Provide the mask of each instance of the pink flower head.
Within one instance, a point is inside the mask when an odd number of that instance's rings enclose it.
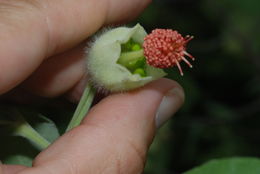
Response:
[[[151,34],[147,35],[144,39],[143,47],[144,49],[144,54],[146,58],[146,62],[150,65],[154,67],[161,68],[168,68],[177,65],[178,68],[182,76],[183,74],[180,64],[178,63],[183,60],[183,61],[191,67],[193,67],[192,66],[188,60],[184,57],[185,55],[189,57],[193,60],[195,60],[193,56],[186,52],[186,45],[193,37],[188,35],[184,38],[176,31],[169,29],[154,29]]]

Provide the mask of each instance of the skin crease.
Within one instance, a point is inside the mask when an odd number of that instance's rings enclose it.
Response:
[[[148,4],[150,0],[78,0],[76,4],[74,1],[47,0],[43,1],[37,0],[1,0],[0,5],[0,94],[4,94],[20,84],[22,88],[33,91],[33,93],[51,97],[59,95],[76,88],[75,86],[84,75],[82,47],[81,43],[103,26],[130,20],[137,16]],[[166,79],[162,79],[151,83],[142,88],[128,93],[111,95],[94,107],[81,125],[67,133],[60,138],[48,148],[39,154],[33,162],[33,167],[28,168],[23,166],[11,165],[1,165],[0,174],[44,174],[48,173],[63,174],[82,174],[113,173],[136,174],[141,173],[144,167],[146,152],[153,138],[155,131],[154,116],[164,94],[172,88],[182,89],[176,82]],[[178,102],[174,107],[176,111],[183,104],[183,93],[174,96]],[[69,76],[69,80],[65,79]]]

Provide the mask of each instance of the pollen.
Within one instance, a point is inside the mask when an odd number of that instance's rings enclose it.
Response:
[[[184,61],[189,67],[193,68],[190,62],[184,57],[187,56],[191,59],[195,60],[193,56],[189,54],[186,50],[186,44],[194,37],[188,35],[184,37],[176,31],[175,30],[167,29],[155,29],[148,35],[144,38],[143,49],[144,47],[144,55],[146,58],[146,62],[150,65],[157,68],[169,68],[175,66],[177,66],[179,70],[181,75],[183,75],[183,72],[179,62]]]

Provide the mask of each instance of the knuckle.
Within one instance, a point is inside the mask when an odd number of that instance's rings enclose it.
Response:
[[[142,144],[127,136],[122,137],[122,134],[112,133],[106,129],[107,128],[103,125],[97,124],[92,122],[92,123],[88,122],[88,127],[90,126],[94,129],[99,132],[100,137],[104,137],[104,142],[110,142],[110,143],[107,147],[111,152],[109,153],[113,155],[109,157],[111,160],[103,166],[100,173],[111,173],[111,171],[116,174],[124,174],[141,173],[143,170],[145,165],[146,157],[147,146],[144,144]]]
[[[37,0],[10,0],[6,1],[1,1],[0,4],[0,11],[3,12],[15,12],[24,11],[22,12],[33,10],[41,10],[43,6],[43,3],[41,1]]]
[[[0,25],[8,28],[8,32],[13,30],[17,31],[17,27],[19,29],[25,28],[24,27],[32,18],[36,21],[41,21],[42,19],[43,3],[38,0],[4,0],[0,2]]]
[[[117,142],[122,142],[115,146],[115,150],[114,155],[115,153],[114,162],[114,170],[116,174],[125,174],[140,173],[144,170],[146,159],[146,147],[144,147],[134,141],[130,139],[125,138],[121,139],[117,140]]]

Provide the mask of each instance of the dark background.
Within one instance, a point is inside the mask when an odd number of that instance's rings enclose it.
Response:
[[[169,71],[169,77],[178,81],[184,88],[186,95],[186,99],[184,107],[178,112],[172,120],[159,131],[154,143],[151,148],[145,174],[177,174],[188,170],[211,159],[227,157],[242,156],[260,156],[260,96],[260,36],[259,32],[260,28],[260,0],[255,0],[156,0],[144,12],[136,22],[140,23],[149,31],[158,28],[170,28],[178,31],[184,35],[192,35],[195,37],[188,45],[188,50],[197,60],[191,63],[195,66],[191,69],[183,63],[184,73],[183,77],[180,76],[176,67]]]
[[[188,45],[187,49],[197,60],[191,63],[195,66],[191,70],[185,63],[181,63],[185,75],[181,77],[176,67],[168,70],[169,77],[179,82],[184,88],[186,95],[186,101],[181,110],[164,126],[159,131],[149,153],[145,174],[179,174],[205,162],[212,159],[218,158],[240,156],[247,156],[260,157],[260,151],[260,70],[260,0],[155,0],[133,24],[140,23],[148,32],[156,28],[169,28],[177,30],[184,35],[191,35],[195,37]],[[40,113],[54,120],[62,133],[76,106],[57,99],[47,100],[40,104],[21,106],[22,110],[27,110],[26,113]],[[5,162],[12,161],[12,156],[21,155],[27,151],[28,161],[37,154],[37,150],[31,148],[27,141],[19,137],[5,137],[0,146],[0,158]],[[0,111],[2,116],[7,107],[13,109],[13,104],[1,103]]]

